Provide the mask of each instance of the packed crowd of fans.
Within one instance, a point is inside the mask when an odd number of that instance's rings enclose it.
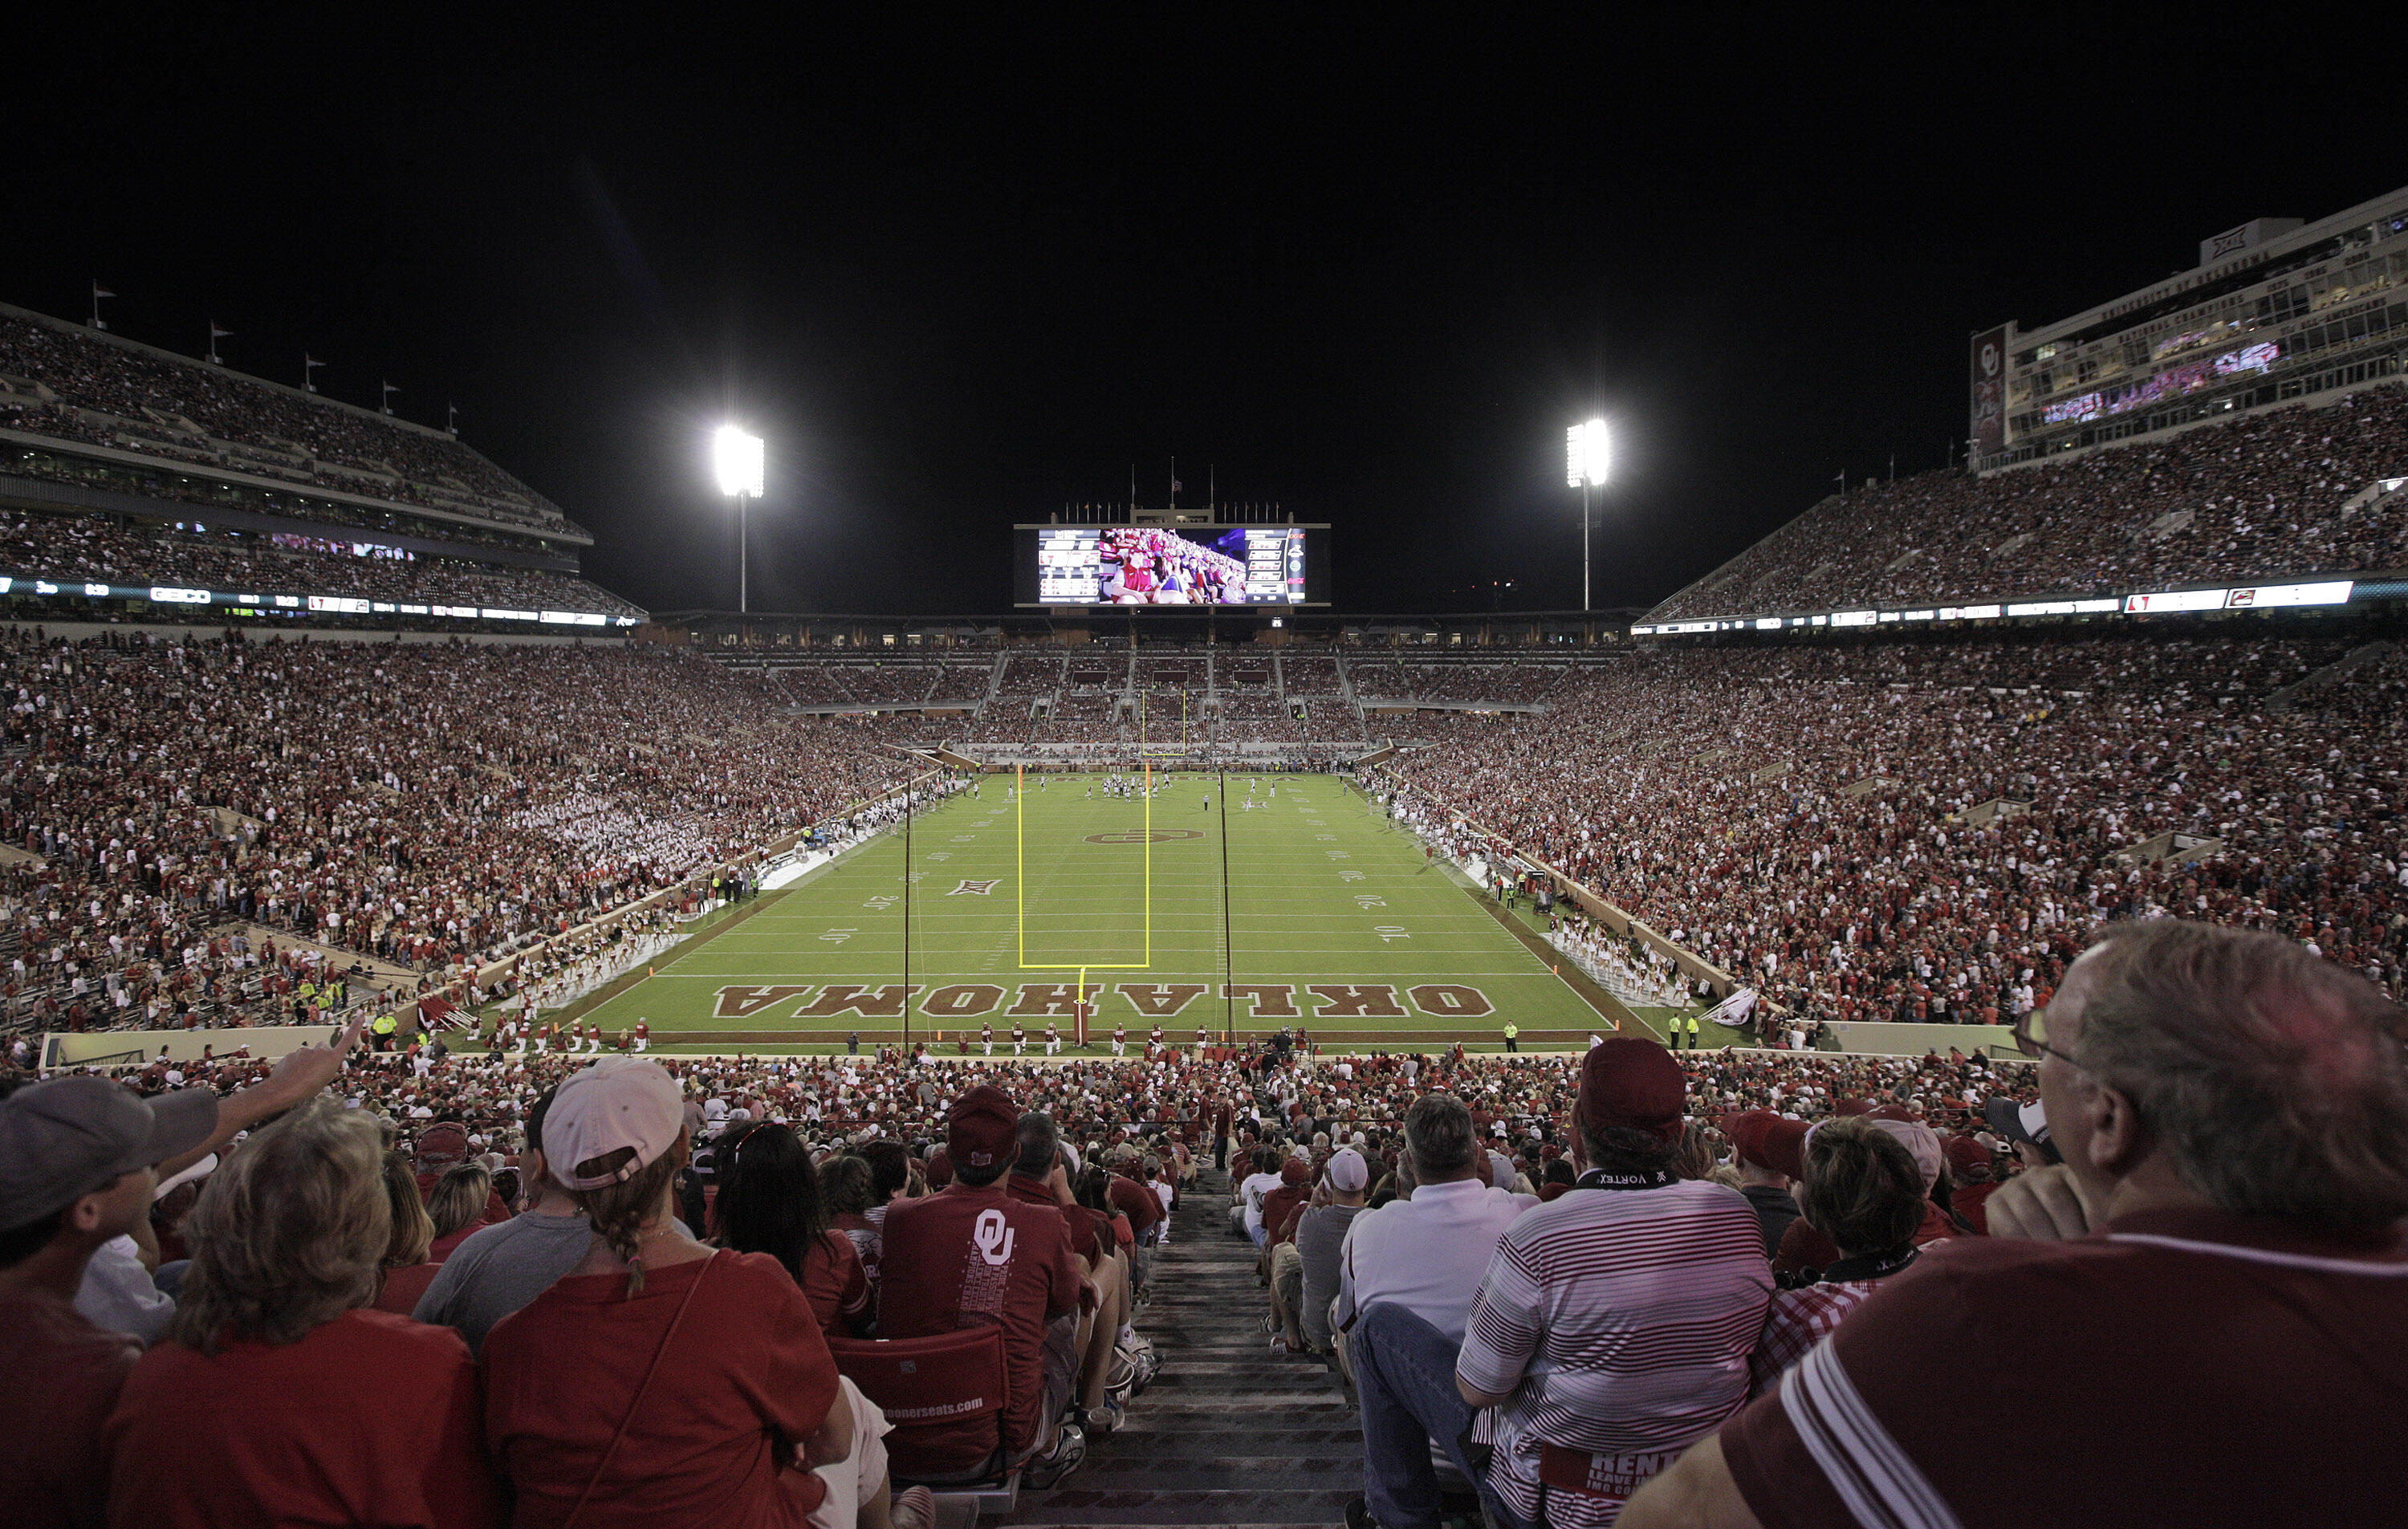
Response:
[[[1322,1357],[1360,1408],[1363,1486],[1350,1529],[1431,1529],[1463,1492],[1498,1525],[2382,1522],[2397,1491],[2381,1448],[2403,1420],[2390,1378],[2408,1358],[2408,1071],[2398,1007],[2358,976],[2278,936],[2165,919],[2125,922],[2086,952],[2023,1037],[2035,1062],[1687,1052],[1617,1036],[1574,1058],[1179,1052],[1038,1066],[912,1056],[652,1060],[344,1053],[358,1033],[283,1060],[8,1080],[0,1106],[0,1293],[12,1435],[52,1443],[0,1455],[0,1493],[34,1524],[135,1523],[185,1517],[466,1523],[738,1522],[927,1525],[935,1503],[896,1480],[936,1445],[1051,1487],[1125,1420],[1161,1362],[1136,1330],[1173,1207],[1211,1165],[1229,1168],[1229,1231],[1257,1246],[1273,1351]],[[996,1332],[1010,1403],[955,1429],[882,1411],[860,1384],[875,1345]],[[2275,1448],[2302,1388],[2335,1404],[2336,1453]],[[1965,1450],[1963,1417],[2011,1432],[2016,1450]],[[2175,1427],[2195,1449],[2135,1449],[2151,1427]]]
[[[222,925],[255,924],[398,963],[436,981],[827,821],[901,779],[909,762],[841,724],[786,717],[774,689],[694,659],[614,648],[234,640],[172,643],[137,636],[68,644],[15,630],[0,647],[9,706],[0,773],[0,905],[14,949],[7,987],[14,1015],[58,1028],[96,1027],[167,1010],[178,1023],[307,1017],[300,975],[216,936]]]
[[[2408,563],[2408,493],[2380,493],[2378,483],[2408,476],[2408,387],[2390,385],[2360,392],[2326,406],[2287,407],[1980,478],[1947,472],[1874,484],[1828,499],[1656,608],[1649,621],[2103,593],[2228,580],[2252,583],[2291,576],[2394,570]]]
[[[454,438],[273,387],[225,369],[118,344],[79,327],[0,312],[0,375],[38,384],[50,399],[13,389],[0,398],[0,427],[265,474],[400,503],[457,510],[470,507],[496,521],[556,530],[568,525],[564,514]]]
[[[333,539],[306,536],[135,529],[101,516],[69,517],[21,513],[0,522],[0,570],[53,580],[284,593],[349,595],[385,601],[641,616],[640,609],[568,572],[405,552],[389,547],[360,556],[335,527]]]
[[[2338,657],[2343,643],[2258,636],[2175,641],[2074,637],[2006,644],[1911,644],[1667,650],[1641,655],[1536,720],[1467,721],[1399,766],[1415,808],[1453,822],[1467,851],[1491,834],[1541,859],[1786,1007],[1827,1020],[1885,1019],[2003,1022],[2043,1003],[2096,924],[2122,917],[2176,915],[2282,931],[2397,993],[2408,990],[2408,784],[2394,761],[2408,756],[2408,663],[2396,651],[2298,693],[2288,710],[2264,710],[2266,698]]]

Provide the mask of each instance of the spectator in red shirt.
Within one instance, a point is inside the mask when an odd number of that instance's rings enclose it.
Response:
[[[966,1091],[948,1109],[946,1146],[953,1181],[936,1193],[890,1205],[882,1231],[883,1270],[879,1294],[881,1336],[899,1338],[953,1332],[969,1325],[993,1324],[1002,1327],[1012,1399],[1003,1422],[1003,1448],[1009,1456],[1030,1462],[1023,1480],[1032,1486],[1054,1484],[1084,1458],[1084,1433],[1067,1418],[1070,1399],[1068,1370],[1049,1377],[1046,1361],[1049,1334],[1066,1328],[1075,1336],[1082,1283],[1061,1207],[1019,1198],[1002,1184],[1017,1157],[1019,1109],[1000,1089],[983,1085]]]
[[[1999,1186],[1995,1179],[1995,1156],[1987,1146],[1971,1136],[1958,1136],[1943,1143],[1951,1176],[1958,1183],[1951,1194],[1952,1208],[1970,1224],[1976,1235],[1987,1235],[1986,1201]]]
[[[0,1450],[0,1502],[28,1529],[90,1529],[103,1522],[107,1476],[102,1427],[143,1350],[139,1339],[94,1325],[75,1309],[75,1299],[93,1251],[117,1236],[133,1235],[150,1205],[158,1161],[186,1151],[210,1135],[218,1102],[208,1089],[194,1089],[146,1100],[105,1079],[70,1077],[22,1090],[0,1104],[0,1370],[9,1380],[0,1391],[0,1424],[16,1445]]]
[[[711,1229],[718,1245],[741,1252],[765,1253],[776,1260],[801,1288],[825,1336],[864,1336],[871,1322],[871,1292],[853,1239],[831,1227],[809,1150],[785,1124],[763,1123],[733,1133],[718,1146],[720,1185],[712,1206]]]
[[[1110,1210],[1080,1205],[1073,1188],[1078,1163],[1048,1114],[1034,1112],[1022,1115],[1016,1127],[1016,1166],[1007,1181],[1008,1192],[1028,1203],[1055,1205],[1063,1213],[1074,1255],[1082,1261],[1096,1297],[1068,1334],[1049,1334],[1048,1368],[1050,1384],[1067,1363],[1083,1436],[1090,1438],[1117,1427],[1121,1414],[1112,1392],[1130,1390],[1136,1379],[1116,1359],[1124,1337],[1135,1339],[1127,1325],[1130,1311],[1128,1259],[1121,1250]]]
[[[440,1122],[422,1132],[415,1144],[415,1181],[423,1199],[430,1196],[445,1174],[466,1162],[469,1145],[466,1129],[455,1122]],[[491,1182],[481,1216],[484,1222],[497,1223],[510,1218],[510,1208],[498,1194],[491,1192]]]
[[[1948,1241],[1881,1288],[1790,1372],[1628,1504],[1622,1528],[1890,1523],[2175,1525],[2396,1522],[2401,1493],[2392,1453],[2408,1418],[2397,1381],[2408,1366],[2408,1080],[2400,1009],[2365,979],[2272,935],[2157,919],[2123,922],[2069,969],[2051,1006],[2018,1023],[2017,1041],[2039,1059],[2040,1096],[2062,1165],[2033,1168],[1989,1197],[1990,1236]],[[1992,1450],[1964,1449],[1965,1416],[1997,1419]],[[2302,1398],[2314,1398],[2317,1448],[2292,1446]]]
[[[474,1365],[457,1334],[368,1309],[391,1232],[379,1130],[368,1117],[320,1098],[254,1136],[214,1174],[187,1224],[194,1256],[182,1282],[169,1340],[143,1356],[108,1422],[111,1523],[200,1526],[239,1522],[494,1526],[504,1522],[503,1501],[478,1433],[479,1392]]]
[[[1167,1213],[1162,1199],[1144,1177],[1142,1154],[1134,1144],[1125,1144],[1113,1150],[1111,1160],[1111,1178],[1107,1191],[1111,1206],[1128,1218],[1135,1240],[1131,1267],[1133,1289],[1141,1295],[1148,1286],[1153,1248],[1156,1245]]]
[[[838,1375],[810,1305],[793,1278],[770,1256],[709,1249],[687,1236],[673,1216],[673,1188],[689,1149],[677,1083],[656,1063],[609,1057],[560,1085],[543,1124],[545,1159],[595,1228],[587,1258],[533,1301],[492,1328],[480,1355],[487,1383],[486,1435],[515,1492],[518,1526],[578,1523],[586,1529],[681,1522],[800,1527],[829,1504],[839,1522],[929,1523],[933,1508],[916,1492],[889,1507],[881,1413]]]
[[[387,1152],[383,1158],[380,1178],[387,1201],[389,1223],[388,1243],[379,1265],[383,1279],[374,1304],[378,1309],[402,1315],[411,1314],[418,1299],[431,1282],[438,1266],[428,1258],[436,1229],[415,1182],[409,1160],[399,1152]]]
[[[489,1222],[490,1203],[497,1197],[492,1174],[480,1164],[466,1163],[447,1170],[427,1197],[426,1207],[433,1223],[434,1236],[428,1250],[429,1260],[439,1265],[458,1244]]]

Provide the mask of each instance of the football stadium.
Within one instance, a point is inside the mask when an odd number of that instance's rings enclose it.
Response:
[[[331,303],[261,244],[253,321],[75,274],[118,203],[54,195],[0,290],[0,1522],[27,1524],[1492,1526],[2397,1523],[2408,1296],[2408,187],[2239,222],[2164,278],[2129,282],[2212,219],[2172,199],[2031,246],[1932,203],[1999,296],[1887,271],[1895,242],[1830,223],[1849,267],[1784,266],[1815,304],[1717,282],[1757,346],[1794,322],[1831,374],[1755,369],[1723,414],[1649,407],[1600,383],[1506,388],[1456,331],[1523,325],[1512,365],[1555,378],[1576,326],[1495,286],[1447,308],[1473,256],[1419,203],[1383,203],[1429,245],[1327,267],[1302,210],[1143,278],[1109,220],[1068,264],[950,249],[893,210],[909,168],[1022,138],[929,124],[842,138],[851,179],[744,190],[666,156],[712,128],[631,94],[632,146],[593,121],[566,201],[496,127],[434,201],[395,159],[350,231],[413,216],[437,260],[363,252],[392,305]],[[1885,325],[1880,377],[1945,400],[1946,454],[1831,474],[1818,420],[1867,338],[1804,313],[1822,300]],[[211,221],[181,216],[109,258],[208,302]],[[285,341],[265,293],[385,356],[412,391]],[[1246,432],[1287,443],[1129,469],[1121,436]],[[1415,361],[1348,297],[1360,280],[1438,308]],[[1447,209],[1542,240],[1564,208],[1485,187]],[[1287,178],[1280,154],[1214,143],[1194,163]],[[461,293],[466,270],[513,272],[523,313]],[[1132,178],[1155,150],[1053,121]],[[979,202],[1007,246],[1058,210]],[[1176,360],[1139,354],[1128,311],[1180,329]],[[859,220],[740,222],[824,195]],[[1668,294],[1648,321],[1733,354]],[[1419,166],[1338,136],[1354,169]],[[1466,121],[1468,164],[1512,157]]]

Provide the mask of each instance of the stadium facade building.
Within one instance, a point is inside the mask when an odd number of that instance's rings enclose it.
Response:
[[[2296,218],[2259,218],[2200,241],[2199,266],[2068,318],[2028,330],[2012,321],[1971,336],[1969,458],[1985,473],[2081,449],[2400,376],[2408,348],[2408,187],[2308,224]]]
[[[501,631],[621,630],[640,624],[643,611],[583,579],[579,557],[595,539],[558,507],[447,432],[14,307],[0,305],[0,506],[11,525],[0,550],[0,597],[21,620],[196,618]]]

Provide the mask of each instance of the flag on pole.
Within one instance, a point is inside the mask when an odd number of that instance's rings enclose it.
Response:
[[[118,295],[111,291],[102,288],[95,279],[92,284],[93,296],[96,299],[112,298]]]
[[[224,337],[232,337],[235,332],[223,329],[216,325],[212,319],[209,322],[209,333],[212,340]]]

